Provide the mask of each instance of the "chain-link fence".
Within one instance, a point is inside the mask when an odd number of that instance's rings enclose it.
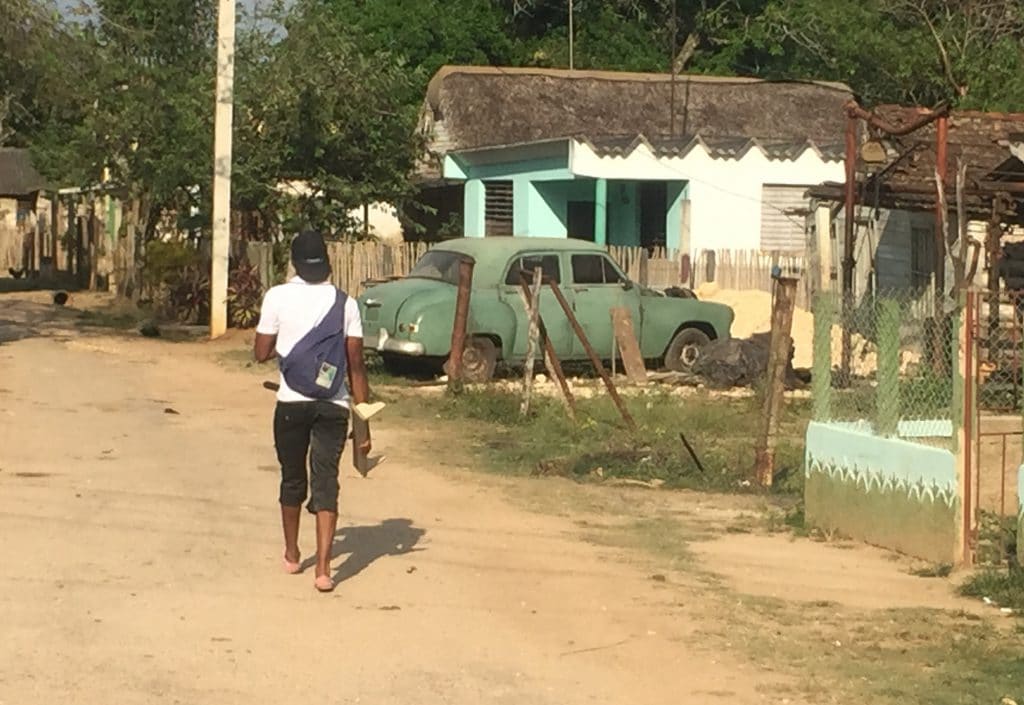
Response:
[[[933,302],[927,294],[914,294],[905,290],[862,297],[856,302],[831,294],[819,294],[814,301],[814,400],[816,421],[855,423],[878,435],[943,445],[953,442],[954,396],[954,350],[958,313],[933,314]]]

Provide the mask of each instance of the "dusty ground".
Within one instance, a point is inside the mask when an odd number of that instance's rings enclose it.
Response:
[[[176,343],[110,334],[47,304],[44,296],[0,297],[0,634],[0,704],[59,702],[78,704],[194,703],[451,703],[622,704],[802,702],[792,689],[794,675],[753,662],[744,649],[709,637],[720,620],[709,591],[686,567],[719,573],[726,590],[876,608],[912,605],[959,609],[946,581],[915,580],[882,553],[760,535],[721,536],[714,528],[754,510],[749,502],[621,490],[622,513],[666,512],[691,530],[697,549],[660,570],[657,558],[588,538],[602,520],[580,495],[560,481],[531,481],[526,489],[461,470],[453,442],[430,432],[430,422],[385,416],[375,426],[375,444],[388,459],[364,481],[344,466],[342,525],[335,548],[339,589],[329,597],[314,593],[311,574],[284,576],[276,508],[276,469],[269,428],[272,399],[254,372],[217,362],[240,342]],[[308,521],[300,544],[307,554],[314,548]]]

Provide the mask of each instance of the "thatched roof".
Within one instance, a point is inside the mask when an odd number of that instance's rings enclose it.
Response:
[[[681,148],[698,136],[706,141],[730,140],[744,146],[751,139],[763,144],[805,144],[832,145],[842,142],[845,123],[844,105],[854,97],[851,90],[843,84],[816,82],[775,82],[747,78],[683,75],[655,74],[515,68],[450,66],[442,68],[429,84],[422,123],[428,138],[428,150],[436,157],[454,151],[566,138],[581,138],[596,143],[612,138],[633,139],[642,135],[653,143],[663,143],[675,134]],[[673,85],[675,94],[675,126],[671,126]]]
[[[27,149],[9,148],[0,148],[0,195],[9,197],[26,196],[45,188],[45,181],[32,164],[30,153]]]

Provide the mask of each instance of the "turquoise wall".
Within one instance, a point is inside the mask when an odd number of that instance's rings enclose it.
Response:
[[[636,246],[640,244],[639,232],[640,228],[639,189],[637,182],[627,181],[610,181],[608,188],[608,244],[619,246]]]
[[[682,226],[682,203],[688,194],[688,182],[669,182],[667,186],[666,221],[666,248],[670,250],[679,250],[680,246]]]
[[[807,526],[826,530],[938,563],[953,563],[956,559],[960,508],[955,455],[948,450],[897,439],[874,436],[865,426],[856,424],[831,424],[812,422],[807,429],[806,456],[805,509]]]
[[[485,233],[485,192],[483,182],[489,180],[509,180],[513,182],[513,235],[525,237],[567,237],[567,205],[569,201],[595,201],[597,179],[577,178],[568,170],[567,154],[491,164],[469,164],[450,156],[445,157],[444,172],[445,178],[466,179],[464,202],[464,233],[466,237],[482,237]],[[608,180],[604,215],[607,225],[607,244],[621,246],[638,246],[640,242],[640,214],[639,182]],[[686,182],[669,182],[665,207],[667,242],[669,249],[679,249],[681,230],[681,205],[688,192]]]
[[[568,168],[567,158],[563,156],[554,156],[527,160],[489,164],[466,165],[449,156],[445,158],[444,173],[445,178],[466,179],[503,180],[523,178],[535,181],[564,180],[575,178]]]
[[[534,181],[527,177],[517,177],[514,181],[514,234],[518,236],[531,237],[567,237],[567,213],[569,201],[594,201],[594,180]]]

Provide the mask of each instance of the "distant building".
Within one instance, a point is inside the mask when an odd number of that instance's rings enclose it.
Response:
[[[25,264],[25,233],[35,228],[35,215],[38,196],[45,186],[45,181],[34,167],[28,150],[15,148],[0,148],[0,275],[6,275],[9,269],[21,270]]]
[[[660,246],[685,254],[708,249],[758,250],[802,253],[806,246],[810,186],[843,178],[844,105],[853,98],[850,88],[840,84],[816,82],[773,82],[745,78],[557,70],[484,67],[443,67],[430,83],[420,122],[428,145],[419,170],[425,200],[437,213],[432,226],[455,225],[464,236],[573,237],[611,245]]]

